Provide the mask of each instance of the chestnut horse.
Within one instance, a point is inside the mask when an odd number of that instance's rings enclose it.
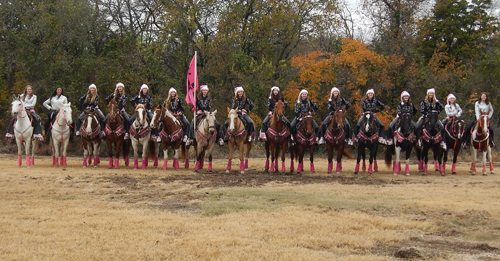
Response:
[[[345,151],[346,145],[346,135],[344,130],[345,110],[339,109],[334,112],[334,114],[329,116],[330,120],[326,130],[325,137],[326,145],[328,153],[328,173],[331,173],[333,169],[333,162],[332,162],[334,150],[338,151],[336,159],[337,163],[336,168],[336,173],[339,174],[342,169],[342,156],[345,156],[351,159],[354,157]]]
[[[490,138],[488,129],[489,123],[487,113],[485,114],[481,113],[481,115],[474,128],[471,129],[471,143],[470,150],[472,157],[470,172],[474,176],[476,172],[476,168],[475,164],[477,157],[477,152],[482,152],[483,174],[485,176],[487,175],[486,170],[486,158],[488,154],[488,156],[490,171],[491,174],[494,174],[493,167],[492,157],[491,152],[491,148],[489,145],[489,138]]]
[[[119,112],[117,103],[115,99],[110,99],[108,106],[108,115],[105,128],[104,129],[106,135],[105,139],[107,146],[109,158],[109,168],[118,168],[119,164],[119,156],[121,150],[125,161],[125,166],[129,165],[130,142],[124,140],[125,132],[125,121],[123,117]],[[113,149],[113,144],[115,145],[114,150]]]
[[[215,123],[216,119],[215,115],[218,111],[216,110],[212,112],[204,111],[205,117],[200,120],[197,127],[195,136],[196,138],[196,143],[194,144],[196,152],[196,159],[195,172],[203,168],[205,155],[208,155],[209,164],[208,167],[208,171],[212,173],[212,152],[214,148],[217,136],[218,131],[216,128]]]
[[[240,173],[244,175],[244,170],[248,170],[248,159],[252,146],[252,142],[248,142],[248,134],[242,121],[238,116],[237,110],[227,108],[228,112],[228,127],[225,136],[228,137],[228,148],[229,152],[228,157],[228,162],[226,172],[228,174],[231,170],[232,160],[233,158],[234,146],[237,146],[239,151],[240,167]],[[244,152],[246,157],[244,159]]]
[[[364,172],[366,168],[365,159],[365,149],[368,149],[370,153],[369,162],[368,173],[370,176],[373,172],[373,170],[377,171],[378,167],[376,159],[376,155],[378,148],[379,131],[377,122],[374,113],[367,111],[363,113],[362,122],[360,126],[360,130],[357,136],[358,140],[358,152],[357,161],[354,174],[358,174],[359,171],[361,158],[363,159],[363,164],[362,169]]]
[[[287,143],[290,131],[287,125],[283,120],[285,107],[285,103],[281,100],[275,103],[275,108],[272,113],[270,119],[270,124],[268,129],[266,132],[267,140],[265,143],[266,154],[266,158],[265,171],[267,172],[269,169],[269,156],[271,153],[271,172],[279,172],[278,163],[278,158],[281,150],[281,156],[282,166],[281,171],[283,174],[286,170],[285,165],[285,155],[287,147]]]
[[[131,143],[134,150],[134,169],[138,169],[138,165],[139,149],[138,145],[142,145],[142,161],[141,168],[144,169],[148,166],[148,156],[152,158],[158,155],[156,152],[157,142],[150,140],[151,136],[151,129],[147,121],[147,112],[145,106],[142,104],[138,104],[135,109],[135,115],[136,117],[134,121],[131,125],[129,130]]]
[[[456,174],[456,166],[457,158],[461,148],[462,142],[462,137],[464,133],[465,129],[465,122],[461,119],[455,118],[457,117],[452,117],[450,121],[445,125],[446,140],[447,150],[443,152],[443,170],[446,171],[446,164],[448,157],[448,151],[453,150],[454,154],[453,152],[452,174]]]
[[[296,144],[290,148],[291,160],[291,165],[290,169],[293,173],[293,160],[298,158],[297,174],[300,174],[304,170],[303,165],[303,159],[306,149],[309,149],[310,159],[310,170],[313,174],[315,172],[314,163],[314,152],[316,144],[315,139],[316,137],[314,129],[314,122],[313,117],[314,113],[304,114],[300,121],[297,125]]]
[[[98,166],[100,162],[100,156],[99,158],[100,151],[101,139],[100,135],[101,129],[99,122],[99,117],[97,111],[93,110],[86,110],[80,130],[84,152],[83,166],[84,168],[88,165],[92,164],[92,157],[94,161],[94,169]]]
[[[185,146],[183,142],[182,143],[182,138],[184,135],[181,123],[166,107],[160,105],[156,106],[150,126],[153,128],[162,127],[162,131],[160,132],[161,142],[164,154],[163,170],[167,170],[168,160],[168,148],[171,147],[174,151],[173,166],[177,171],[179,168],[179,163],[180,151],[181,149],[182,159],[186,158],[185,155]]]

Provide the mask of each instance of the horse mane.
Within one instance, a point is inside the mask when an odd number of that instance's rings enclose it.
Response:
[[[169,110],[165,110],[165,115],[171,119],[172,119],[172,121],[178,125],[180,125],[180,123],[175,116],[172,115]]]

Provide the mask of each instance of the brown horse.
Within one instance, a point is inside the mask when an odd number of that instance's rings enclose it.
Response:
[[[462,137],[464,133],[465,127],[465,122],[461,119],[454,117],[452,117],[449,122],[445,126],[446,140],[447,150],[443,152],[443,169],[445,172],[446,166],[445,168],[448,157],[448,151],[453,150],[453,153],[452,174],[456,174],[456,166],[457,158],[461,148],[462,142]]]
[[[487,113],[485,114],[482,113],[474,128],[471,129],[471,143],[470,149],[472,157],[472,161],[470,171],[471,175],[475,175],[476,171],[475,163],[477,158],[477,152],[483,152],[482,158],[483,168],[483,175],[487,175],[486,172],[486,158],[488,154],[488,156],[490,171],[491,174],[493,174],[493,165],[491,152],[491,148],[489,145],[489,133],[488,129],[489,121]]]
[[[226,173],[230,173],[231,169],[232,160],[233,156],[234,146],[237,146],[239,151],[240,167],[240,173],[244,175],[244,170],[248,169],[248,159],[252,146],[252,142],[248,142],[248,134],[242,121],[239,117],[236,110],[227,108],[228,112],[228,126],[227,130],[225,134],[228,138],[228,147],[229,151],[228,158],[228,163]],[[246,159],[244,161],[244,151]]]
[[[314,159],[314,152],[316,143],[315,140],[316,137],[314,129],[313,113],[306,114],[302,113],[303,116],[300,121],[297,125],[296,144],[290,148],[291,160],[291,166],[290,168],[293,172],[293,160],[298,158],[297,174],[300,174],[303,170],[303,159],[306,149],[309,149],[310,157],[310,169],[313,174],[315,171],[313,159]]]
[[[104,129],[106,135],[105,139],[107,146],[109,157],[109,168],[118,168],[119,164],[119,156],[121,149],[125,162],[125,166],[128,166],[129,162],[130,143],[124,140],[125,133],[124,120],[123,116],[119,112],[118,105],[115,99],[110,99],[108,106],[108,115],[105,128]],[[113,151],[113,143],[115,147]]]
[[[100,162],[100,157],[99,157],[101,141],[100,133],[101,129],[99,122],[99,117],[97,111],[93,111],[87,110],[83,119],[83,123],[81,126],[80,130],[84,152],[83,166],[84,168],[88,165],[92,164],[92,155],[94,160],[94,168],[96,168]]]
[[[269,169],[269,156],[271,151],[271,172],[278,172],[278,159],[281,149],[281,156],[282,166],[281,170],[283,173],[286,171],[285,164],[285,155],[287,147],[287,143],[290,131],[287,125],[283,120],[285,107],[285,103],[281,100],[275,103],[275,108],[271,116],[270,120],[270,124],[268,129],[266,133],[267,139],[265,143],[266,155],[266,160],[265,171],[267,172]]]
[[[339,109],[334,112],[334,114],[330,116],[330,121],[328,125],[326,130],[325,137],[328,154],[328,173],[331,173],[333,168],[333,161],[332,163],[333,155],[333,151],[336,150],[337,152],[337,159],[336,173],[338,174],[342,169],[342,156],[345,156],[351,159],[354,157],[345,151],[346,139],[345,141],[346,135],[344,129],[345,112],[343,109]]]
[[[150,126],[153,128],[156,128],[162,125],[163,127],[160,133],[162,148],[163,148],[164,156],[163,169],[167,171],[168,159],[168,147],[172,147],[175,153],[174,152],[173,166],[175,169],[179,169],[179,150],[181,150],[182,158],[186,158],[185,155],[185,146],[183,142],[182,143],[182,138],[184,135],[181,123],[174,115],[172,115],[166,107],[160,105],[156,106]]]

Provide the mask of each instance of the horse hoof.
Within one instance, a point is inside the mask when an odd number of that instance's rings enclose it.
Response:
[[[86,168],[86,166],[83,166],[83,168]]]
[[[228,170],[226,170],[226,173],[230,173],[230,171]]]
[[[441,173],[441,176],[445,176],[447,175],[443,173],[442,175]]]
[[[241,171],[240,174],[244,174],[244,171]]]
[[[485,172],[483,172],[483,176],[487,176],[487,173]]]
[[[471,172],[471,175],[475,176],[473,175],[477,174],[475,172]]]
[[[435,169],[435,171],[439,171],[439,169]]]
[[[397,173],[393,173],[393,175],[399,175]]]
[[[341,174],[339,173],[341,172],[336,172],[337,175]]]
[[[490,174],[494,174],[494,171],[490,171]]]
[[[378,172],[378,170],[374,170],[374,172]]]
[[[452,175],[456,175],[456,172],[452,172]]]
[[[357,175],[358,173],[359,172],[354,172],[354,175]]]
[[[408,174],[407,172],[406,176],[410,176],[409,172]]]

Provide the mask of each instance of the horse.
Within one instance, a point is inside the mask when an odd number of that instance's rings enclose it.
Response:
[[[368,149],[370,152],[368,172],[369,175],[372,175],[373,170],[378,171],[378,166],[376,158],[376,155],[378,148],[379,131],[377,122],[373,112],[367,111],[363,113],[362,120],[359,132],[357,136],[358,140],[358,152],[357,161],[354,174],[358,174],[359,171],[361,158],[363,159],[363,163],[362,170],[364,171],[366,170],[365,157],[365,149]]]
[[[462,137],[464,133],[465,129],[465,122],[461,119],[455,118],[457,117],[452,117],[450,121],[445,125],[446,140],[447,150],[443,152],[443,171],[447,170],[446,169],[446,164],[448,156],[448,151],[452,150],[454,151],[453,156],[452,170],[452,174],[456,174],[456,166],[457,158],[461,148],[462,141]]]
[[[303,159],[306,149],[309,149],[310,159],[310,170],[313,174],[315,172],[314,163],[314,152],[316,143],[315,140],[316,136],[315,134],[314,127],[313,112],[308,114],[302,114],[303,116],[300,121],[297,125],[296,144],[290,148],[291,160],[291,165],[290,169],[293,173],[293,160],[298,158],[297,174],[300,174],[303,170]]]
[[[482,158],[483,168],[483,176],[487,176],[486,169],[486,158],[488,154],[488,156],[490,171],[491,174],[494,174],[493,167],[492,157],[491,152],[491,148],[489,144],[489,138],[490,138],[488,129],[489,123],[487,114],[481,114],[481,115],[474,128],[471,129],[471,143],[470,150],[472,157],[473,155],[470,169],[470,173],[475,176],[476,170],[475,164],[477,157],[477,152],[483,152]]]
[[[406,160],[405,173],[408,177],[410,175],[409,166],[409,160],[416,138],[415,129],[412,124],[411,114],[407,113],[403,113],[400,117],[395,129],[394,134],[394,140],[393,145],[391,145],[386,149],[385,156],[385,161],[388,166],[390,166],[392,159],[392,155],[394,155],[393,167],[393,171],[394,175],[398,175],[401,170],[401,152],[406,152],[405,157]]]
[[[215,123],[217,110],[211,112],[205,111],[204,113],[205,117],[199,121],[195,134],[196,143],[195,144],[197,159],[195,166],[195,171],[198,171],[199,169],[203,169],[205,155],[208,155],[209,162],[208,169],[209,172],[212,172],[212,152],[214,148],[216,142],[217,134],[217,130],[215,126]]]
[[[153,157],[157,156],[157,144],[155,141],[151,141],[151,129],[147,121],[147,112],[145,106],[142,104],[138,104],[135,109],[135,113],[136,117],[134,121],[131,125],[129,130],[131,143],[134,151],[134,169],[138,169],[138,165],[139,149],[138,145],[142,145],[142,161],[141,168],[144,169],[148,166],[148,156]],[[157,157],[155,160],[155,166],[157,166]]]
[[[97,111],[86,110],[80,130],[84,150],[83,169],[88,165],[92,164],[92,155],[94,159],[94,168],[97,168],[100,162],[100,157],[99,155],[100,151],[101,139],[100,135],[101,129],[99,122],[99,117]]]
[[[160,132],[161,142],[164,154],[163,170],[167,170],[168,161],[168,147],[172,147],[174,151],[173,167],[178,170],[179,168],[179,149],[181,149],[182,158],[186,158],[185,155],[185,146],[182,141],[184,135],[181,123],[166,107],[160,105],[156,106],[150,126],[152,128],[156,128],[162,126],[162,131]]]
[[[333,169],[333,161],[332,163],[333,155],[333,151],[336,150],[337,152],[337,156],[336,160],[337,162],[336,169],[336,173],[339,174],[342,169],[342,156],[345,156],[351,159],[354,158],[349,153],[345,151],[346,145],[346,135],[344,130],[345,110],[339,109],[334,112],[334,114],[329,116],[330,120],[326,130],[325,137],[326,145],[328,153],[328,173],[331,173]]]
[[[119,164],[119,156],[121,150],[125,161],[125,166],[129,166],[130,141],[124,140],[125,132],[125,120],[119,112],[118,108],[118,104],[115,99],[110,98],[108,105],[108,115],[104,131],[106,135],[105,139],[107,147],[109,159],[109,168],[118,168]],[[113,149],[113,144],[115,145],[114,150]]]
[[[14,125],[14,135],[16,139],[16,143],[18,148],[18,167],[22,166],[22,160],[23,144],[26,155],[26,166],[31,167],[34,163],[34,156],[36,151],[38,147],[38,140],[33,139],[33,133],[34,129],[32,126],[31,119],[28,112],[27,112],[23,102],[19,96],[12,96],[13,100],[11,104],[11,115],[17,119]]]
[[[285,153],[286,153],[288,137],[290,136],[290,131],[287,125],[283,120],[285,107],[285,103],[281,100],[275,103],[275,108],[272,113],[270,117],[270,122],[269,127],[266,132],[267,140],[265,143],[266,155],[265,171],[268,172],[269,168],[269,156],[271,153],[271,172],[279,172],[278,163],[278,159],[281,149],[281,156],[282,166],[281,170],[283,173],[286,171],[285,164]]]
[[[429,114],[428,121],[427,119],[422,130],[422,156],[424,163],[424,175],[428,175],[428,170],[427,166],[428,160],[428,153],[429,149],[432,149],[434,156],[435,165],[435,169],[440,172],[441,176],[444,176],[444,169],[441,160],[442,148],[441,150],[440,143],[442,140],[441,131],[437,128],[438,116],[438,112],[433,110]],[[437,158],[438,164],[436,161]]]
[[[55,118],[54,122],[51,127],[51,144],[53,155],[53,165],[57,167],[59,166],[58,159],[61,154],[60,165],[67,166],[66,155],[67,157],[67,147],[69,143],[71,135],[72,126],[70,125],[73,123],[72,118],[72,114],[71,103],[66,104],[62,104],[61,108]]]
[[[228,114],[228,127],[225,135],[228,139],[228,148],[229,152],[228,157],[228,162],[226,172],[228,174],[231,170],[232,160],[233,156],[234,146],[237,146],[239,151],[240,167],[240,174],[244,174],[244,170],[248,170],[248,159],[252,146],[252,142],[248,142],[248,134],[246,130],[242,120],[238,117],[238,113],[236,110],[227,108]],[[243,157],[245,152],[245,158]]]

